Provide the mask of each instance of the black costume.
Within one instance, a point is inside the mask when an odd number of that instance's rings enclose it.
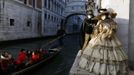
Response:
[[[85,36],[85,34],[91,35],[89,34],[92,34],[94,26],[97,22],[97,20],[94,20],[92,19],[93,17],[89,19],[87,18],[85,18],[82,24],[81,31],[82,31],[81,35],[82,33],[82,42],[81,49],[84,44]],[[89,39],[87,41],[91,40],[90,39],[90,36]]]

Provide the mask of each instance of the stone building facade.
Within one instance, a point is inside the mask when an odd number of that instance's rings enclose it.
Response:
[[[59,27],[63,26],[64,23],[63,23],[66,16],[66,13],[64,12],[66,7],[66,0],[0,0],[0,41],[14,40],[19,39],[32,38],[46,36],[51,36],[56,35],[57,31]],[[79,16],[72,16],[74,17],[70,18],[72,22],[69,21],[68,25],[72,25],[71,27],[67,26],[67,30],[70,30],[69,32],[75,32],[73,31],[77,30],[77,25],[81,22],[77,22],[80,21]],[[73,28],[71,28],[72,26]],[[74,29],[72,30],[70,29]]]
[[[66,5],[66,4],[65,0],[44,0],[43,13],[44,11],[43,15],[44,13],[44,22],[43,33],[46,37],[47,36],[55,35],[57,32],[58,27],[62,25],[60,24],[64,24],[61,22],[63,21],[65,17],[64,16],[64,9]]]
[[[42,0],[1,0],[0,3],[0,7],[1,5],[0,10],[1,10],[0,13],[1,13],[0,16],[1,16],[0,21],[0,41],[11,40],[19,39],[30,38],[37,37],[41,36],[41,32],[42,28],[41,29],[42,23]]]

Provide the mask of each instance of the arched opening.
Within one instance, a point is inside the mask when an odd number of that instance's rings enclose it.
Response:
[[[61,27],[66,30],[67,26],[68,27],[67,23],[68,23],[69,18],[73,17],[71,16],[81,15],[85,17],[87,15],[84,13],[71,13],[73,14],[69,14],[69,15],[65,17],[64,21],[61,23]],[[74,29],[78,28],[74,25],[75,26],[71,26],[75,28]]]
[[[86,16],[86,14],[84,13],[71,13],[73,14],[69,14],[68,17],[67,15],[64,21],[64,24],[62,25],[66,25],[68,19],[72,16],[77,15],[81,15]]]

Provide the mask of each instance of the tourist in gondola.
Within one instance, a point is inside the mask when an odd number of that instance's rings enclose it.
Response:
[[[32,50],[27,50],[26,52],[27,60],[30,60],[32,55]]]
[[[37,51],[33,51],[31,57],[32,58],[28,61],[28,65],[32,64],[40,60],[40,56],[38,52]]]
[[[106,11],[98,15],[97,18],[99,18],[99,20],[96,26],[95,27],[91,37],[91,39],[81,55],[79,62],[79,67],[84,70],[88,71],[90,75],[127,75],[127,59],[128,59],[126,54],[123,50],[122,44],[121,43],[118,39],[116,35],[115,35],[117,27],[117,23],[112,19],[115,18],[116,14],[116,13],[108,11]]]
[[[12,56],[10,53],[6,52],[5,52],[0,55],[2,56],[0,56],[2,60],[9,60],[13,57]]]
[[[13,59],[12,55],[8,52],[3,52],[0,57],[0,66],[1,72],[4,72],[2,73],[7,74],[7,71],[12,68],[13,68]]]
[[[37,51],[33,51],[32,54],[32,58],[31,58],[33,62],[36,61],[38,61],[40,58],[40,56],[38,52]]]
[[[37,51],[39,55],[40,59],[44,58],[44,56],[45,56],[49,53],[47,51],[42,49],[43,48],[38,49]]]
[[[24,67],[26,60],[26,53],[24,49],[21,49],[15,61],[16,68],[18,69],[19,67],[19,69]]]

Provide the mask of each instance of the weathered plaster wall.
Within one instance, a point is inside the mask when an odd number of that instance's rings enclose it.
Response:
[[[4,13],[4,24],[0,26],[0,41],[7,40],[21,39],[26,38],[38,37],[39,36],[38,32],[39,34],[39,29],[38,25],[39,15],[41,15],[41,11],[36,9],[33,9],[32,7],[24,5],[25,4],[20,3],[10,0],[5,0]],[[14,19],[14,24],[12,27],[10,24],[10,19]],[[31,22],[30,26],[27,26],[27,21],[30,21]]]

